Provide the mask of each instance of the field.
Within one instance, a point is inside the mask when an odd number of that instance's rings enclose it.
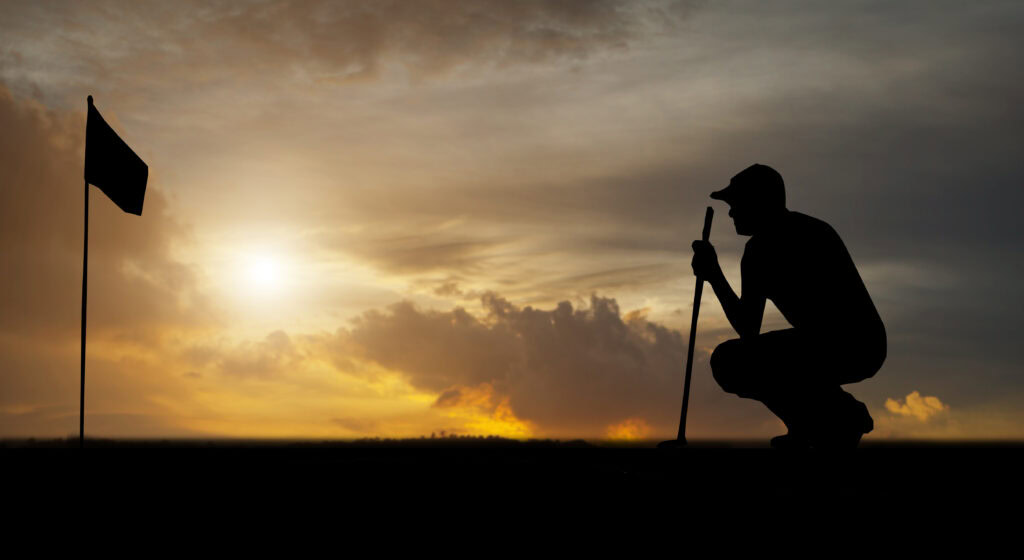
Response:
[[[398,439],[312,442],[308,441],[86,440],[86,450],[78,449],[78,440],[6,440],[0,446],[0,457],[11,494],[25,500],[74,496],[99,504],[147,499],[172,503],[182,500],[204,501],[212,496],[231,503],[298,504],[308,501],[374,509],[401,504],[433,504],[440,508],[512,507],[536,509],[544,503],[578,513],[624,510],[651,511],[651,507],[697,507],[745,504],[768,510],[778,507],[868,511],[903,506],[923,512],[952,505],[973,508],[1024,497],[1020,476],[1024,447],[1021,442],[867,442],[853,452],[780,451],[767,448],[763,442],[694,441],[684,449],[667,451],[654,448],[654,442],[621,443],[547,440],[521,441],[493,438]]]

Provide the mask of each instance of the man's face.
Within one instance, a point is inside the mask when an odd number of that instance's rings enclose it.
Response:
[[[737,234],[748,236],[754,235],[758,229],[760,213],[756,207],[752,205],[739,202],[730,205],[730,209],[728,214],[733,220]]]

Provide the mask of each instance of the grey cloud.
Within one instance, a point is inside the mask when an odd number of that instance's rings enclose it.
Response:
[[[673,406],[679,389],[680,367],[685,353],[681,334],[635,314],[623,317],[615,300],[593,296],[588,307],[576,309],[567,301],[550,310],[519,307],[492,293],[480,299],[487,315],[478,319],[460,307],[447,311],[421,311],[405,301],[383,311],[368,312],[337,333],[333,344],[343,346],[357,355],[403,373],[415,387],[440,393],[435,405],[442,407],[458,406],[466,396],[485,386],[500,398],[508,397],[509,406],[519,418],[533,422],[549,434],[602,434],[608,425],[638,416],[667,433],[678,410]]]
[[[402,65],[415,78],[446,72],[462,64],[503,66],[561,58],[580,59],[600,50],[621,48],[652,25],[662,26],[685,17],[690,2],[665,1],[643,6],[615,0],[586,0],[567,2],[549,0],[417,1],[348,1],[219,3],[197,2],[78,3],[70,2],[34,6],[8,6],[0,12],[9,41],[0,52],[0,67],[6,78],[50,87],[55,80],[78,81],[86,74],[114,80],[125,74],[156,84],[171,75],[194,86],[255,77],[273,77],[281,80],[350,82],[375,77],[390,61]],[[44,30],[49,41],[36,40]]]
[[[688,101],[686,83],[714,79],[727,106],[713,106],[708,117],[727,124],[697,122],[690,111],[673,107],[666,111],[667,126],[653,131],[663,145],[678,145],[685,152],[637,170],[614,170],[581,178],[570,170],[561,184],[554,177],[515,177],[495,190],[515,191],[515,196],[500,195],[465,180],[431,192],[402,192],[410,207],[427,214],[473,213],[492,220],[565,223],[598,222],[635,238],[638,231],[648,234],[643,244],[684,248],[699,216],[679,215],[688,208],[697,209],[708,203],[707,193],[725,183],[732,174],[757,160],[778,167],[789,181],[792,206],[830,217],[837,228],[865,241],[862,253],[872,257],[892,249],[929,250],[922,241],[939,240],[943,246],[979,243],[989,247],[1016,247],[1020,240],[1012,214],[1023,196],[1018,188],[1021,170],[1015,150],[1024,135],[1024,126],[1015,102],[1024,95],[1021,65],[1013,64],[1022,44],[1014,28],[1024,28],[1024,15],[1011,4],[977,6],[940,2],[923,7],[911,5],[824,6],[819,4],[767,5],[692,23],[725,25],[722,33],[709,33],[685,52],[707,53],[707,58],[665,55],[673,71],[654,75],[643,58],[621,75],[609,76],[610,87],[639,89],[652,79],[664,89],[680,87],[679,103]],[[569,84],[533,101],[534,106],[551,107],[570,90]],[[382,200],[366,202],[372,210],[384,210]],[[530,108],[511,105],[518,115]],[[860,227],[869,218],[873,229]],[[884,234],[885,244],[874,242]]]
[[[453,184],[429,195],[410,193],[408,200],[420,215],[470,214],[484,220],[533,228],[544,251],[581,256],[602,254],[626,263],[626,255],[649,254],[651,260],[686,254],[699,229],[707,194],[753,161],[779,168],[787,182],[790,208],[827,220],[839,231],[862,271],[890,263],[910,263],[923,276],[945,275],[954,281],[932,288],[889,277],[866,278],[892,337],[890,361],[882,376],[864,388],[878,404],[889,394],[904,394],[926,383],[946,393],[955,407],[1024,388],[1015,372],[1024,358],[1015,339],[1023,299],[1015,283],[1024,274],[1019,209],[1024,203],[1024,170],[1018,152],[1024,138],[1024,121],[1018,106],[1024,95],[1024,67],[1016,62],[1024,45],[1024,10],[1012,2],[967,5],[957,2],[840,5],[814,3],[721,5],[693,20],[695,35],[706,41],[663,62],[671,71],[655,73],[638,61],[633,72],[609,78],[618,88],[660,79],[663,89],[678,85],[682,103],[688,83],[715,80],[721,105],[709,106],[717,123],[705,123],[686,110],[666,111],[667,126],[677,129],[659,140],[686,152],[636,170],[612,170],[584,177],[567,172],[564,181],[526,176],[501,187],[516,196],[496,196],[474,184]],[[722,205],[714,203],[719,212],[712,235],[724,262],[737,262],[745,239],[735,235]],[[558,289],[574,284],[575,270]],[[711,34],[698,26],[720,26]],[[685,263],[674,271],[687,274]]]

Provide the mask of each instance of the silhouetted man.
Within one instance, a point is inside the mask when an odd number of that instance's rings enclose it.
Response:
[[[738,297],[724,276],[712,244],[699,240],[694,242],[693,271],[711,284],[727,317],[740,338],[726,341],[715,349],[709,362],[715,379],[725,391],[761,401],[786,424],[789,433],[772,439],[772,447],[856,447],[862,435],[873,430],[873,422],[865,406],[839,387],[874,376],[886,357],[886,337],[883,323],[841,238],[826,222],[786,209],[783,178],[769,166],[755,164],[733,177],[728,186],[710,195],[729,204],[737,233],[750,237],[741,260],[742,294]],[[770,299],[793,328],[760,334],[766,299]]]

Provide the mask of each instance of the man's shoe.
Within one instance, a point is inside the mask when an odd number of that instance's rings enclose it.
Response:
[[[820,431],[813,439],[812,445],[816,448],[841,449],[856,449],[863,435],[872,431],[874,426],[873,421],[865,405],[848,394],[849,403],[846,412],[841,415],[829,429]]]
[[[806,449],[810,448],[810,442],[805,438],[790,433],[782,435],[770,439],[770,446],[775,449]]]
[[[820,435],[814,439],[812,444],[815,449],[857,449],[863,433],[861,432],[846,432],[844,433],[832,433]]]

